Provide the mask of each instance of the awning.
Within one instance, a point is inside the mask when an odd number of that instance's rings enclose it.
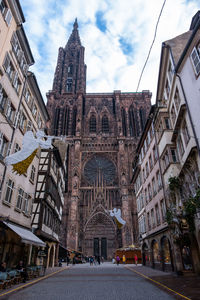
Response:
[[[21,242],[27,244],[32,244],[30,245],[45,247],[46,245],[46,243],[45,243],[41,240],[29,230],[25,228],[18,226],[6,221],[2,222],[7,226],[19,236],[21,237]]]

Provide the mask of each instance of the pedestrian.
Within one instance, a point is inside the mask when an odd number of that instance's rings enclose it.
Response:
[[[122,258],[123,264],[127,263],[126,262],[126,258],[124,254]]]
[[[113,256],[112,261],[112,263],[115,264],[115,258]]]
[[[100,256],[98,256],[97,259],[99,266],[101,262],[100,261]]]
[[[104,261],[104,257],[102,255],[101,259],[101,263],[105,262]]]
[[[117,267],[119,265],[120,259],[119,255],[117,255],[116,257]]]
[[[16,267],[16,268],[19,272],[23,280],[23,282],[26,282],[27,278],[28,280],[28,275],[24,264],[22,260],[20,260],[17,266]]]
[[[67,265],[68,267],[70,260],[68,254],[66,258]]]
[[[0,272],[6,272],[6,262],[2,262],[0,266]]]
[[[136,253],[134,257],[135,263],[136,267],[138,262],[138,257]]]
[[[91,257],[93,256],[89,257],[90,266],[94,265],[93,264],[93,257]]]

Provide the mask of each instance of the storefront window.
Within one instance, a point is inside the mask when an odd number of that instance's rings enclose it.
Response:
[[[158,242],[154,241],[153,244],[153,262],[156,263],[160,262],[159,249]]]
[[[171,260],[170,253],[169,243],[167,238],[164,238],[162,242],[163,259],[163,260],[165,264],[171,264]]]

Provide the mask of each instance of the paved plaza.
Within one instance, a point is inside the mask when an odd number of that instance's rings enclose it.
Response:
[[[133,299],[137,300],[141,299],[168,300],[176,298],[172,295],[154,285],[149,281],[121,265],[117,266],[110,263],[104,263],[100,265],[91,266],[87,264],[72,266],[68,269],[64,269],[63,271],[20,290],[6,295],[0,295],[0,299],[19,300],[27,299],[30,300],[53,300],[57,299],[84,300],[94,300],[98,299],[109,300],[120,300],[124,299],[129,300]]]

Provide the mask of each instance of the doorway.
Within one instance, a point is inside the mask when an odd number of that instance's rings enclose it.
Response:
[[[104,258],[106,261],[107,257],[107,238],[103,237],[104,238],[94,238],[93,241],[93,254],[95,257],[100,256]]]

